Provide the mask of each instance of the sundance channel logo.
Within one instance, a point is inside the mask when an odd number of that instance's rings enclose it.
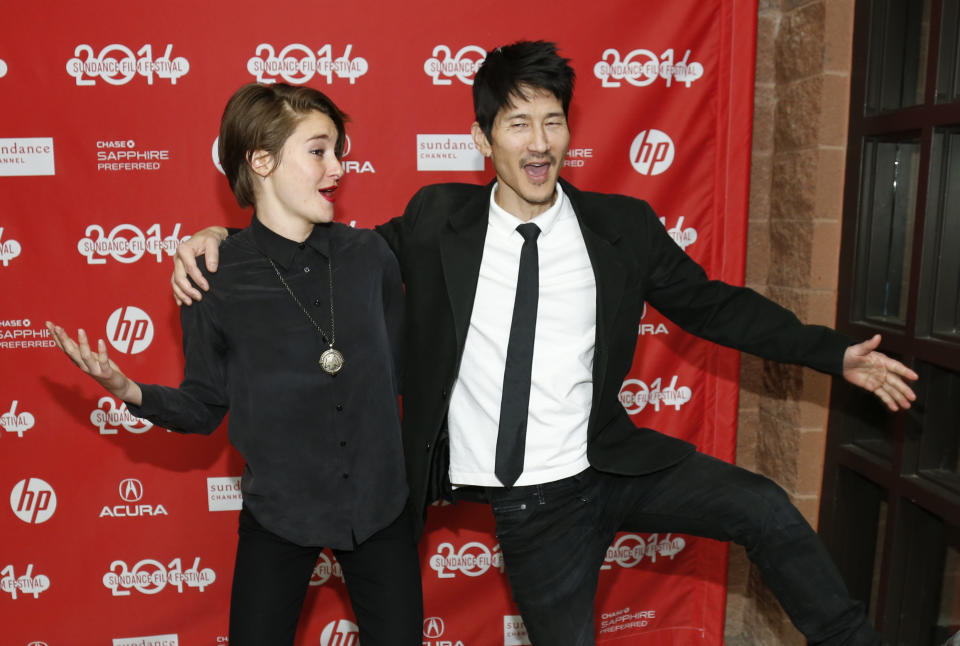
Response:
[[[227,477],[207,477],[207,486],[208,511],[212,512],[219,511],[234,511],[242,509],[241,476],[229,476]]]
[[[470,134],[417,134],[417,171],[484,171],[484,157],[477,148]]]
[[[527,630],[521,616],[517,615],[504,615],[503,620],[504,646],[529,646],[531,643]]]
[[[50,176],[55,175],[54,149],[54,140],[50,137],[33,137],[29,138],[0,138],[0,176]]]
[[[179,646],[179,639],[177,634],[166,634],[164,635],[158,635],[135,637],[114,638],[112,641],[112,646]]]

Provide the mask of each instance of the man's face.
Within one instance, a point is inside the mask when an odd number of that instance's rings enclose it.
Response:
[[[497,114],[493,123],[491,140],[487,138],[477,123],[473,123],[473,137],[480,151],[491,159],[499,184],[495,199],[498,205],[510,213],[526,221],[548,209],[555,199],[556,185],[570,141],[570,133],[560,100],[549,91],[523,87],[529,98],[512,97],[513,105],[504,106]]]

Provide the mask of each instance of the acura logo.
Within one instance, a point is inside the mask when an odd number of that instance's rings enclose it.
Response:
[[[119,487],[119,494],[122,500],[129,503],[139,501],[143,495],[143,487],[141,482],[137,479],[132,478],[128,478],[121,481]]]
[[[444,629],[444,623],[441,617],[430,617],[424,620],[424,628],[423,632],[425,637],[432,638],[437,638],[443,635]]]

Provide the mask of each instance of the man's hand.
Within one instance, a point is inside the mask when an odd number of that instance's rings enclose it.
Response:
[[[901,409],[909,409],[916,396],[904,379],[913,381],[918,379],[918,375],[902,363],[876,351],[882,337],[877,333],[869,340],[848,347],[845,352],[843,362],[843,377],[849,382],[873,393],[879,397],[892,412]]]
[[[171,283],[177,305],[191,305],[194,300],[202,300],[202,293],[191,284],[188,275],[204,291],[209,290],[209,285],[197,265],[197,256],[205,255],[206,268],[211,272],[216,272],[219,258],[219,244],[226,238],[228,233],[225,228],[216,226],[203,229],[179,245],[177,252],[174,258],[174,271],[171,279]]]
[[[101,338],[98,342],[98,351],[95,353],[91,351],[84,329],[78,329],[78,340],[74,341],[62,328],[47,321],[46,325],[58,347],[70,358],[72,362],[86,374],[90,376],[113,395],[123,401],[138,405],[142,404],[142,392],[139,386],[123,374],[115,363],[108,357],[105,343]]]

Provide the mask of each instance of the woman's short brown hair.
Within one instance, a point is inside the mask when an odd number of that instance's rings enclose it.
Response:
[[[347,116],[323,93],[313,88],[283,84],[253,84],[243,86],[235,92],[226,105],[221,122],[218,149],[220,163],[238,203],[243,207],[255,205],[254,172],[248,162],[255,151],[261,150],[272,154],[276,166],[283,145],[303,117],[315,110],[327,115],[334,123],[338,134],[334,149],[337,159],[342,157],[346,137],[344,127]]]

